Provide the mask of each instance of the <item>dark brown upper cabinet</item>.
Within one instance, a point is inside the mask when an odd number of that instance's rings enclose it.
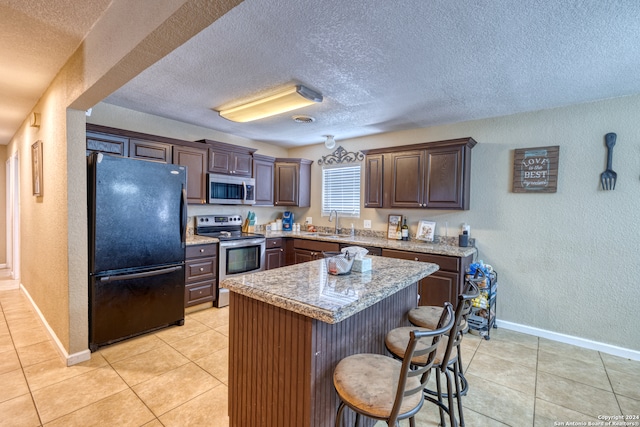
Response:
[[[364,208],[383,208],[383,160],[384,156],[380,154],[375,155],[368,155],[365,159],[365,193]]]
[[[469,210],[470,185],[471,149],[477,144],[471,137],[458,139],[362,151],[366,154],[365,163],[365,208],[417,208],[463,210]]]
[[[207,184],[206,180],[207,156],[207,149],[188,146],[181,146],[175,145],[173,148],[173,163],[187,167],[187,204],[203,204],[207,203]]]
[[[268,156],[257,154],[253,154],[253,176],[255,180],[255,206],[274,206],[274,166],[275,158]]]
[[[172,144],[160,142],[135,139],[130,139],[129,144],[129,157],[134,158],[165,163],[172,163]]]
[[[205,139],[197,142],[203,142],[209,144],[209,162],[208,171],[212,173],[251,177],[253,170],[253,153],[257,150],[234,145]]]
[[[310,185],[311,173],[310,175],[312,161],[307,159],[283,158],[279,158],[275,160],[274,179],[274,206],[287,206],[310,207]]]

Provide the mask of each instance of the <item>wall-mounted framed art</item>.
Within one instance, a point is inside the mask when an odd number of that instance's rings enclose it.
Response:
[[[39,197],[43,196],[43,143],[40,139],[31,145],[32,167],[32,185],[33,195]]]

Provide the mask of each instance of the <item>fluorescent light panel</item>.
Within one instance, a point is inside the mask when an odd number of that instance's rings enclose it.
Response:
[[[322,102],[322,95],[301,85],[297,85],[270,96],[235,107],[219,111],[220,116],[228,120],[236,122],[247,122],[256,120],[290,111],[310,105],[315,103]]]

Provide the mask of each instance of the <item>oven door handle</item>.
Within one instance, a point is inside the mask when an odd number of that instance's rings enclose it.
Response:
[[[220,241],[220,247],[241,247],[248,246],[261,245],[266,243],[266,238],[256,238],[254,239],[248,239],[228,240]]]

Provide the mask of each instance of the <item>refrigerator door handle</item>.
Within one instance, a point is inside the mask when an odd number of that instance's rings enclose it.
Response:
[[[184,248],[186,244],[186,234],[188,213],[187,212],[187,193],[186,189],[184,185],[182,185],[181,211],[180,224],[181,228],[180,232],[182,245]]]
[[[101,277],[100,280],[101,282],[105,283],[113,281],[128,280],[141,278],[148,277],[170,273],[182,269],[182,266],[176,266],[172,267],[144,272],[128,274],[123,275],[107,276]]]

